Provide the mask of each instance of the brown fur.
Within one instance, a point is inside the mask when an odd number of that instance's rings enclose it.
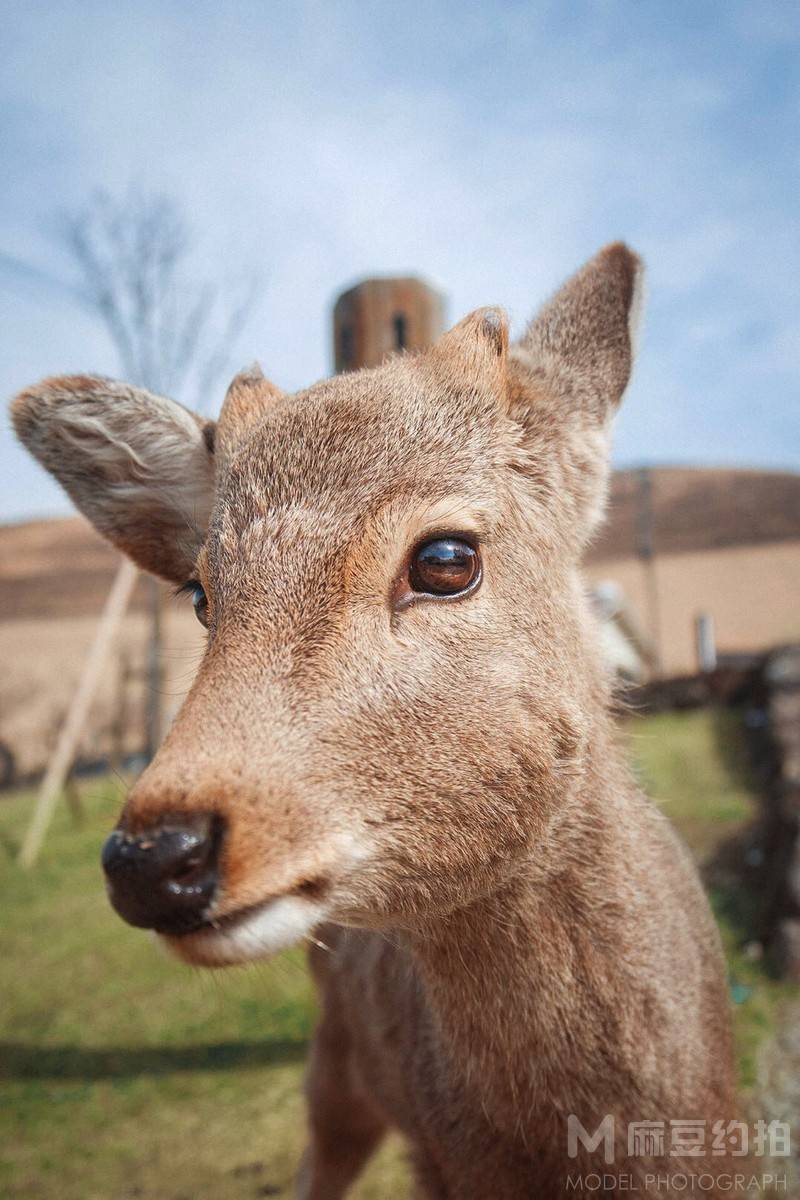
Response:
[[[568,1171],[643,1172],[641,1160],[605,1167],[600,1155],[566,1159],[568,1113],[593,1130],[605,1113],[627,1120],[716,1119],[733,1108],[729,1016],[717,931],[693,868],[665,822],[633,783],[608,716],[608,687],[579,573],[579,557],[601,516],[606,488],[608,423],[628,380],[632,358],[629,319],[637,294],[638,259],[622,245],[602,250],[547,306],[511,351],[502,314],[490,308],[467,317],[430,350],[284,396],[251,371],[233,383],[216,432],[216,488],[208,529],[187,523],[171,559],[167,549],[185,481],[176,467],[165,521],[140,469],[130,491],[106,483],[146,456],[136,406],[99,380],[47,381],[15,401],[17,432],[103,531],[140,563],[180,581],[196,571],[209,597],[210,637],[198,678],[158,756],[133,789],[122,818],[129,829],[146,828],[167,811],[214,810],[228,822],[217,920],[280,896],[325,917],[312,958],[325,1005],[308,1072],[311,1139],[298,1186],[305,1200],[339,1197],[390,1124],[410,1139],[421,1195],[454,1200],[562,1197]],[[421,599],[401,609],[394,603],[413,545],[438,532],[469,533],[481,543],[481,588],[462,601]],[[106,387],[108,440],[97,461],[97,424],[81,441],[73,418]],[[177,451],[197,474],[210,474],[214,440],[198,435]],[[212,961],[193,935],[173,942],[189,961]],[[168,402],[150,397],[150,437]],[[720,1170],[720,1160],[689,1159],[691,1171]]]

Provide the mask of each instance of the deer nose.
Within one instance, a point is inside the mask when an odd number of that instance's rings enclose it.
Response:
[[[221,819],[211,814],[184,814],[163,817],[159,826],[132,835],[121,829],[115,830],[105,842],[102,852],[102,863],[107,881],[110,900],[117,913],[131,925],[169,934],[188,933],[202,925],[218,884],[218,867],[222,828]]]

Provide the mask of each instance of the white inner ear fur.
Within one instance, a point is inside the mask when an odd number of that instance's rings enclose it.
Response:
[[[209,518],[213,498],[208,465],[208,453],[203,440],[202,429],[190,413],[171,401],[149,395],[147,404],[138,404],[135,409],[124,403],[110,405],[103,415],[91,416],[75,412],[67,417],[66,436],[75,443],[79,441],[81,433],[92,434],[91,454],[104,470],[115,494],[135,503],[137,496],[157,497],[160,502],[183,513],[188,523],[204,528]]]
[[[155,474],[168,467],[175,455],[183,456],[189,447],[199,448],[202,442],[201,428],[195,418],[184,408],[172,401],[148,392],[140,391],[112,381],[108,381],[103,407],[93,413],[84,410],[85,399],[78,392],[74,402],[63,402],[52,411],[51,420],[95,436],[101,444],[92,447],[92,454],[103,455],[108,465],[113,465],[117,457],[115,450],[121,450],[146,474]],[[147,450],[146,459],[139,452]]]
[[[18,395],[12,406],[12,419],[21,442],[58,479],[81,510],[100,531],[144,569],[177,581],[186,578],[206,530],[214,496],[214,461],[205,438],[203,421],[175,402],[117,381],[88,376],[50,378]]]

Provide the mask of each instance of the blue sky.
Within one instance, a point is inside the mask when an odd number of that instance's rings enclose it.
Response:
[[[800,11],[792,1],[659,0],[533,3],[258,3],[93,3],[81,0],[34,5],[5,0],[1,93],[4,176],[0,199],[0,387],[6,396],[47,373],[77,370],[117,373],[114,352],[102,332],[51,279],[68,279],[68,267],[50,232],[57,209],[80,204],[98,186],[122,192],[134,181],[176,195],[198,232],[197,269],[223,280],[255,265],[265,282],[263,297],[232,358],[231,371],[256,357],[283,388],[301,387],[330,371],[330,303],[341,286],[366,273],[420,272],[447,293],[452,321],[480,303],[507,306],[518,329],[554,285],[605,242],[623,236],[648,260],[650,301],[640,362],[617,426],[616,463],[678,462],[800,467],[800,230]],[[69,510],[60,492],[14,445],[6,420],[0,433],[0,520]]]

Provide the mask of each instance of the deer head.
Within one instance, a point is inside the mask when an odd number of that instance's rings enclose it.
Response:
[[[483,308],[464,319],[424,353],[396,357],[379,368],[333,378],[296,395],[282,394],[255,369],[234,379],[215,427],[169,400],[98,377],[50,378],[13,401],[16,433],[104,535],[145,569],[188,589],[209,638],[199,673],[161,750],[133,788],[104,854],[112,901],[130,922],[157,929],[185,959],[205,965],[240,961],[275,951],[310,932],[322,919],[370,927],[415,927],[502,886],[524,863],[546,858],[551,831],[565,820],[581,773],[598,687],[577,563],[604,509],[609,422],[630,376],[639,261],[619,243],[603,250],[560,290],[511,349],[503,312]]]

